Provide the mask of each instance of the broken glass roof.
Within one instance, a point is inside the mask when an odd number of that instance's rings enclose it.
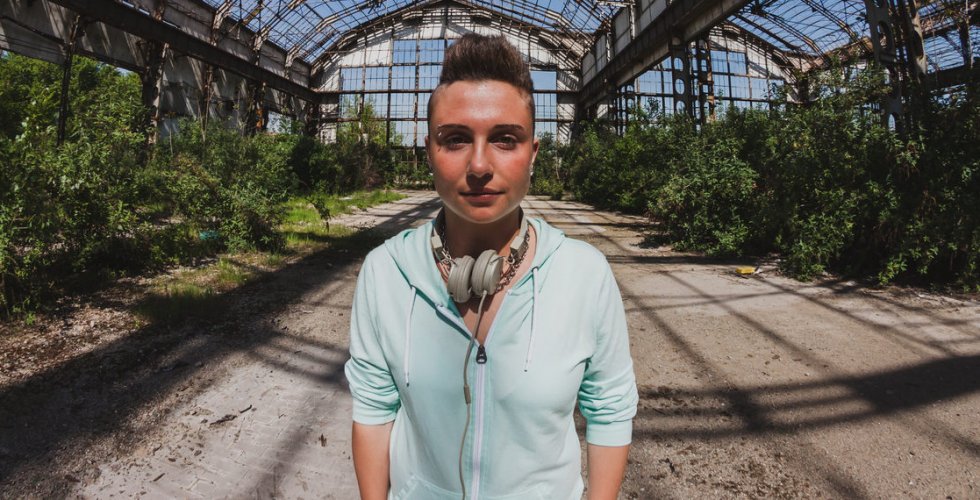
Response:
[[[225,9],[230,19],[256,32],[305,61],[312,62],[319,58],[344,35],[382,17],[395,15],[413,7],[437,4],[438,0],[203,0],[216,9]],[[728,19],[729,23],[750,33],[788,55],[812,60],[858,45],[869,48],[865,0],[747,0],[739,11]],[[631,8],[636,0],[452,0],[457,3],[494,11],[527,24],[588,43],[609,26],[611,18],[622,8]],[[931,70],[957,65],[956,61],[962,61],[962,41],[956,26],[975,24],[968,31],[974,48],[978,46],[976,23],[977,0],[933,0],[924,2],[920,11]]]

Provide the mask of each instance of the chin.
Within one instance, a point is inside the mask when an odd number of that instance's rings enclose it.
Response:
[[[496,203],[487,204],[463,198],[455,203],[451,206],[447,204],[447,207],[459,217],[472,223],[481,224],[485,224],[494,222],[504,217],[517,209],[517,205],[511,208],[501,200]]]

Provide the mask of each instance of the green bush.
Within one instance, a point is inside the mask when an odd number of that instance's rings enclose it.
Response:
[[[750,234],[750,218],[757,174],[748,164],[735,155],[736,144],[731,140],[710,143],[701,139],[689,143],[685,161],[676,168],[648,202],[651,214],[663,222],[663,229],[677,243],[679,248],[702,250],[711,255],[723,256],[740,254]]]
[[[284,203],[290,195],[314,192],[345,193],[368,187],[388,185],[397,179],[394,150],[387,145],[384,124],[375,119],[370,104],[338,128],[337,144],[325,144],[292,133],[246,135],[213,120],[205,132],[198,122],[187,120],[170,137],[161,137],[153,151],[146,150],[145,110],[141,105],[139,76],[78,56],[72,69],[66,142],[56,145],[62,71],[55,65],[5,53],[0,56],[0,195],[0,314],[32,310],[79,279],[87,280],[171,264],[222,250],[279,249],[285,242],[277,227],[284,216]]]
[[[980,290],[980,140],[980,103],[976,86],[925,100],[916,110],[917,126],[905,138],[884,127],[868,103],[880,102],[887,89],[881,72],[872,68],[852,74],[835,70],[813,77],[809,93],[817,98],[806,106],[787,105],[766,111],[729,109],[717,120],[696,128],[686,117],[666,116],[653,111],[638,112],[622,136],[601,122],[584,123],[565,156],[576,197],[602,207],[650,215],[659,222],[664,236],[680,248],[704,251],[712,255],[757,255],[777,252],[782,255],[781,266],[789,274],[807,280],[827,270],[874,278],[882,284],[898,279],[941,285],[950,284],[965,290]]]
[[[133,74],[122,75],[112,68],[81,57],[73,64],[66,144],[56,146],[57,121],[60,93],[61,69],[56,66],[5,53],[0,59],[0,110],[4,122],[0,132],[0,224],[0,313],[33,308],[43,291],[50,291],[76,274],[93,269],[124,269],[134,264],[133,253],[145,251],[152,240],[152,227],[139,211],[144,180],[135,164],[144,136],[133,127],[141,121],[138,78]],[[133,249],[119,256],[119,249]]]
[[[553,135],[549,133],[545,133],[540,137],[538,150],[534,164],[534,172],[530,188],[530,194],[547,196],[554,200],[561,200],[564,195],[567,173],[562,165],[561,151]]]
[[[290,165],[291,154],[298,141],[294,137],[281,135],[248,137],[220,125],[212,125],[204,135],[196,122],[182,122],[178,132],[160,145],[151,166],[163,191],[162,197],[169,201],[173,214],[192,227],[207,234],[217,234],[219,239],[229,250],[238,251],[255,248],[274,250],[281,248],[283,241],[275,230],[283,215],[282,204],[299,183]]]
[[[928,282],[952,283],[965,290],[980,291],[980,140],[980,83],[974,82],[966,91],[925,103],[921,125],[897,155],[898,163],[891,180],[896,199],[883,204],[876,244],[884,248],[884,263],[877,276],[883,283],[910,273]]]

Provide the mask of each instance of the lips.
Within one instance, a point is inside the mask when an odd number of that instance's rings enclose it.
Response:
[[[499,198],[503,195],[503,191],[483,190],[478,191],[469,191],[460,193],[461,197],[469,204],[476,206],[489,206],[495,204]]]

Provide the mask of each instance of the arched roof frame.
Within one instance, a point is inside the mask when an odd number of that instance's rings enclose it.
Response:
[[[328,47],[335,45],[340,37],[374,21],[424,3],[417,0],[202,0],[216,9],[225,8],[229,10],[229,17],[253,32],[267,31],[270,40],[296,54],[301,59],[311,63],[320,58]],[[605,21],[615,14],[621,4],[599,0],[570,0],[559,2],[548,0],[471,0],[471,6],[498,12],[530,26],[553,32],[562,36],[577,39],[581,45],[588,45]]]
[[[440,20],[440,25],[456,21],[464,25],[468,20],[477,24],[495,25],[517,37],[527,38],[551,52],[556,59],[562,62],[559,66],[566,70],[577,69],[582,55],[587,48],[577,37],[571,37],[565,33],[539,27],[491,9],[485,8],[466,0],[430,0],[406,7],[398,11],[356,27],[336,39],[332,45],[324,50],[321,55],[313,64],[313,75],[314,81],[324,67],[351,48],[357,45],[362,38],[377,35],[384,36],[390,29],[407,28],[421,26],[425,21],[427,13],[439,9],[455,7],[467,9],[466,17],[461,19],[445,18]]]

